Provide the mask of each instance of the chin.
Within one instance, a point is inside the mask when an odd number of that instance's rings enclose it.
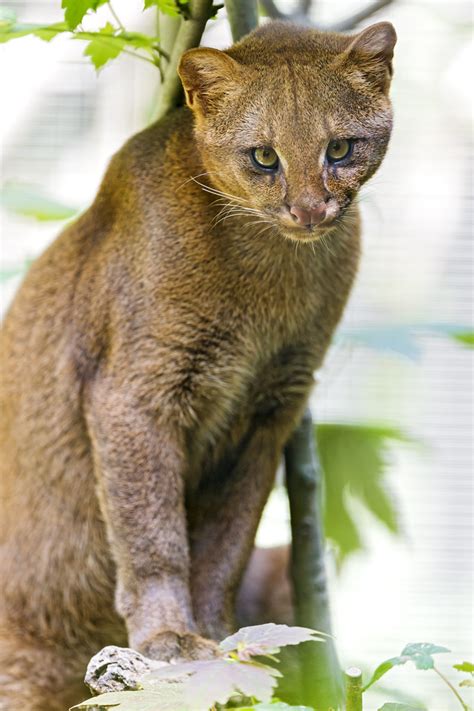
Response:
[[[281,234],[287,239],[297,243],[313,243],[317,242],[332,231],[333,226],[328,226],[326,227],[314,227],[310,229],[292,228],[284,227],[280,228]]]

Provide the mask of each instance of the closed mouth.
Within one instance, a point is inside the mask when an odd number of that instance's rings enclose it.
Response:
[[[280,229],[292,239],[296,241],[307,242],[317,240],[333,227],[335,221],[331,220],[330,222],[324,224],[300,226],[280,225]]]

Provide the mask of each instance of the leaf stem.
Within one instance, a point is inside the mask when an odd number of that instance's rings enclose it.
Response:
[[[137,59],[140,59],[154,66],[159,68],[159,64],[155,61],[136,52],[130,51],[132,50],[123,49],[121,52]]]
[[[469,707],[464,701],[457,690],[453,685],[441,671],[434,665],[433,669],[451,690],[456,697],[459,701],[464,711],[469,711]]]
[[[78,39],[84,41],[93,39],[98,41],[105,45],[111,47],[115,46],[113,42],[108,41],[107,37],[100,33],[90,32],[81,32],[79,33],[73,33],[73,38]],[[132,51],[124,48],[120,52],[135,58],[146,62],[151,64],[156,67],[157,65],[154,60]],[[88,35],[83,37],[82,38],[81,34]]]
[[[125,27],[121,21],[112,5],[112,3],[108,0],[107,4],[110,12],[117,23],[120,29],[124,32],[126,31]]]

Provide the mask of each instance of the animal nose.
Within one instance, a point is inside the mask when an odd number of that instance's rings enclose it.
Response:
[[[309,209],[302,208],[294,205],[290,207],[290,213],[294,222],[298,225],[307,227],[320,224],[326,217],[326,203],[321,203]]]

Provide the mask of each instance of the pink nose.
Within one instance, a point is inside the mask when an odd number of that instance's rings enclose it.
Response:
[[[317,205],[317,206],[310,209],[306,209],[296,206],[290,206],[290,213],[295,223],[301,226],[311,226],[320,224],[326,218],[326,206],[323,202]]]

